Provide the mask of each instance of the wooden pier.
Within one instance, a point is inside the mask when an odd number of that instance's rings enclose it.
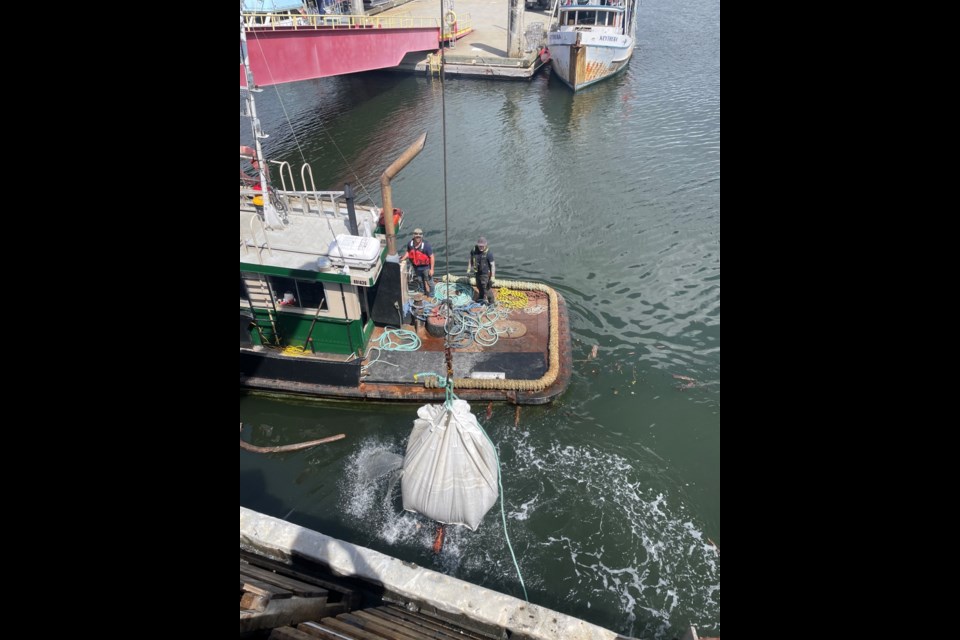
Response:
[[[497,592],[241,507],[240,512],[240,613],[241,637],[272,638],[276,640],[306,640],[311,637],[332,640],[413,640],[432,637],[438,640],[503,640],[507,638],[535,640],[632,640],[583,620]]]
[[[252,554],[240,552],[240,637],[265,637],[271,640],[312,640],[319,638],[330,640],[414,640],[424,638],[440,640],[500,640],[508,636],[504,629],[450,616],[436,609],[403,606],[363,586],[335,576],[319,567],[295,569]]]

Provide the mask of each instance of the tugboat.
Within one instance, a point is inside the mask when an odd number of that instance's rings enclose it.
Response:
[[[287,163],[278,164],[279,185],[270,178],[264,158],[254,96],[256,88],[247,53],[245,24],[241,15],[241,61],[246,74],[244,115],[250,117],[255,147],[241,147],[241,161],[253,165],[253,175],[240,171],[240,389],[328,398],[422,402],[444,400],[447,383],[451,378],[460,398],[469,401],[504,401],[520,404],[544,404],[561,394],[569,384],[572,358],[569,324],[565,300],[556,290],[542,283],[496,280],[493,294],[512,304],[474,305],[471,279],[448,277],[436,287],[436,299],[410,288],[413,283],[397,252],[396,235],[406,218],[392,203],[391,179],[423,149],[427,134],[421,135],[381,176],[382,208],[356,204],[348,184],[343,191],[316,191],[308,164],[301,169],[302,189],[294,184],[294,168]]]

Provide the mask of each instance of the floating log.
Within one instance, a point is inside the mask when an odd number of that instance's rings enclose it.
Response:
[[[240,447],[245,450],[257,453],[278,453],[296,451],[335,441],[345,438],[345,434],[338,434],[326,438],[299,443],[288,445],[269,447],[259,447],[246,442],[240,439]],[[242,423],[240,423],[240,429],[242,432]]]

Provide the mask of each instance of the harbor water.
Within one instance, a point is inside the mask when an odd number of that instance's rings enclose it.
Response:
[[[692,623],[705,635],[720,635],[720,11],[719,0],[648,0],[639,9],[638,47],[626,72],[575,94],[551,75],[540,72],[531,82],[435,78],[379,72],[269,87],[257,96],[268,158],[311,164],[317,189],[342,189],[344,183],[380,204],[378,176],[420,133],[428,132],[426,149],[394,180],[394,203],[408,215],[401,241],[420,226],[437,253],[437,273],[464,274],[472,246],[481,234],[488,238],[500,278],[545,281],[562,293],[569,306],[575,361],[570,389],[555,402],[542,407],[473,406],[500,453],[508,530],[531,601],[638,638],[673,638]],[[264,456],[240,451],[240,504],[510,595],[524,597],[501,526],[498,504],[475,532],[451,526],[441,555],[432,552],[435,529],[424,517],[402,511],[392,453],[402,456],[418,406],[276,399],[240,394],[241,437],[264,447],[346,433],[346,439],[305,451]],[[241,117],[241,144],[250,144],[249,124]]]

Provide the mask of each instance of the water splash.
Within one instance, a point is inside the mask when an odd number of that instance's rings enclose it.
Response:
[[[574,447],[553,443],[540,450],[527,433],[506,433],[516,453],[510,475],[537,479],[507,492],[522,504],[513,517],[529,523],[529,530],[550,532],[539,540],[528,539],[527,565],[532,565],[531,556],[539,557],[547,573],[541,576],[551,587],[555,601],[543,604],[568,611],[585,606],[587,620],[596,609],[617,614],[619,632],[640,637],[670,637],[692,622],[719,633],[720,566],[718,553],[682,502],[682,489],[670,494],[646,488],[668,484],[663,461],[655,456],[632,460],[588,446]],[[651,475],[658,477],[655,483],[649,482]]]
[[[668,484],[664,460],[650,453],[635,461],[588,446],[543,445],[527,432],[507,428],[490,434],[500,443],[510,531],[533,602],[575,615],[635,637],[671,638],[692,622],[713,633],[720,633],[720,555],[682,501],[682,489],[677,487],[676,494],[647,488]],[[399,477],[395,465],[404,444],[371,437],[349,458],[341,484],[343,511],[380,546],[386,543],[391,554],[476,584],[522,597],[497,519],[489,515],[476,533],[459,527],[448,527],[443,553],[435,557],[431,552],[435,531],[433,523],[419,515],[403,511],[397,488]]]

